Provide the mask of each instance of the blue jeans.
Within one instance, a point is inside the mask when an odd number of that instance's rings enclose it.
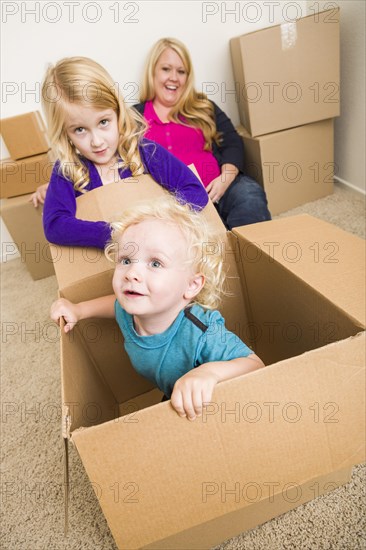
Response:
[[[271,219],[271,215],[268,209],[266,196],[262,187],[254,180],[248,176],[239,174],[231,184],[217,204],[215,205],[220,216],[226,227],[230,229],[244,225],[247,225]]]

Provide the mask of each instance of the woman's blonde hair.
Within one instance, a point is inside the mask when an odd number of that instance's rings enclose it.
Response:
[[[154,77],[156,66],[161,55],[168,47],[176,52],[181,59],[187,75],[185,88],[178,102],[171,110],[168,117],[174,122],[200,128],[204,134],[206,150],[212,150],[213,142],[220,143],[220,136],[217,130],[214,118],[214,109],[212,104],[207,98],[205,94],[197,92],[194,87],[194,74],[193,67],[189,52],[184,44],[178,40],[173,38],[161,38],[152,48],[148,56],[144,70],[140,95],[140,101],[143,102],[153,100],[155,96]]]
[[[197,273],[203,273],[205,280],[203,287],[192,303],[196,303],[207,309],[213,309],[217,308],[223,296],[229,293],[225,290],[225,273],[223,267],[222,249],[219,237],[209,225],[203,214],[193,210],[186,204],[179,202],[174,196],[167,194],[164,197],[135,204],[130,208],[122,213],[119,221],[111,224],[111,239],[105,249],[106,256],[110,261],[117,262],[119,257],[119,242],[126,229],[132,225],[140,223],[148,219],[160,220],[167,224],[178,226],[184,237],[182,244],[187,251],[187,265],[191,266]]]
[[[121,167],[129,167],[133,176],[141,175],[144,170],[138,147],[139,141],[146,130],[146,125],[140,115],[134,110],[126,106],[116,84],[106,70],[96,62],[86,57],[71,57],[62,59],[47,69],[42,86],[42,105],[46,118],[50,140],[60,164],[62,174],[73,182],[75,190],[84,193],[89,181],[89,171],[67,136],[65,125],[67,104],[73,104],[85,106],[100,110],[111,109],[117,114],[118,126],[120,138],[117,153],[122,160]]]

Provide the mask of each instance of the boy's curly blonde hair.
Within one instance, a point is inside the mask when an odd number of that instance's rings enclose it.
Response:
[[[157,219],[169,224],[179,226],[185,239],[181,243],[187,251],[187,264],[192,266],[196,273],[203,273],[205,280],[203,287],[192,303],[196,303],[207,309],[216,309],[224,295],[228,294],[225,288],[225,281],[226,275],[223,268],[223,258],[220,238],[209,224],[203,214],[192,210],[188,205],[181,202],[171,195],[167,194],[160,198],[142,202],[135,204],[121,214],[120,221],[110,223],[112,232],[110,241],[105,248],[106,257],[115,263],[118,259],[118,244],[123,234],[129,226],[140,223],[148,219]]]

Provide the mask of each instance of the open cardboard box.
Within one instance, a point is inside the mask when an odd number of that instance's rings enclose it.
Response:
[[[251,345],[268,366],[264,369],[217,385],[213,397],[202,417],[193,422],[180,418],[168,402],[160,402],[161,394],[133,370],[123,349],[122,337],[115,321],[92,319],[79,323],[70,336],[62,333],[62,366],[63,436],[75,444],[119,549],[200,549],[207,548],[262,523],[346,482],[352,466],[364,460],[364,325],[364,244],[362,240],[307,215],[256,224],[226,232],[211,203],[203,212],[222,232],[222,248],[216,251],[204,245],[205,253],[224,253],[231,289],[236,295],[225,300],[221,309],[229,327]],[[52,247],[61,295],[74,301],[85,300],[110,293],[113,265],[94,249]],[[166,192],[147,177],[108,185],[78,198],[78,218],[111,220],[127,204]]]

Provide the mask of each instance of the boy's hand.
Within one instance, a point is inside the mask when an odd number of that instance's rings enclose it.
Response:
[[[171,396],[171,403],[173,407],[181,417],[186,417],[190,420],[195,420],[196,417],[202,415],[202,411],[203,403],[210,402],[212,397],[213,390],[218,381],[217,376],[211,372],[205,370],[202,366],[192,370],[177,380],[174,386],[173,392]]]
[[[50,315],[53,321],[57,322],[59,325],[60,318],[63,317],[66,323],[64,329],[66,333],[73,329],[77,322],[80,320],[78,303],[77,305],[65,299],[61,298],[54,302],[51,307]]]

